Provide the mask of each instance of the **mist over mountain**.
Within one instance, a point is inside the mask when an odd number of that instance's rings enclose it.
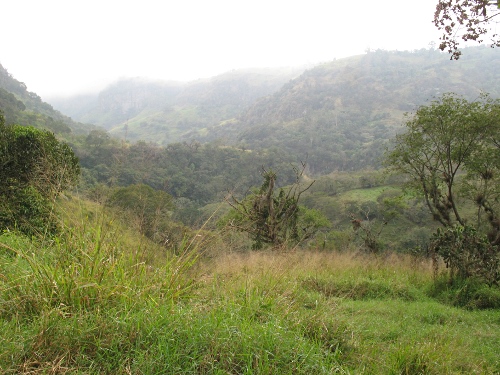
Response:
[[[14,123],[22,125],[29,125],[50,130],[55,133],[65,134],[69,133],[84,134],[95,126],[79,123],[74,121],[69,117],[56,110],[49,104],[43,101],[36,93],[28,91],[26,84],[16,79],[0,64],[0,111],[2,111],[7,124]]]
[[[152,141],[164,145],[181,140],[185,134],[195,130],[199,130],[237,116],[258,99],[276,92],[286,82],[302,73],[305,68],[271,68],[267,69],[256,69],[236,70],[205,80],[199,80],[187,83],[167,81],[157,81],[140,78],[127,78],[116,82],[97,94],[55,99],[51,100],[54,106],[78,121],[86,122],[101,126],[109,130],[111,134],[131,141],[140,140]]]
[[[500,67],[499,50],[483,47],[467,49],[460,61],[450,61],[448,56],[435,50],[421,50],[413,52],[384,51],[380,50],[361,55],[334,61],[312,68],[288,83],[271,96],[262,98],[238,116],[237,120],[211,127],[203,135],[209,139],[224,138],[228,143],[251,149],[263,149],[276,146],[303,157],[307,154],[312,173],[327,173],[333,170],[349,170],[362,168],[368,165],[375,166],[387,140],[393,137],[401,127],[404,113],[409,112],[447,92],[453,92],[471,100],[477,99],[481,92],[489,93],[494,98],[500,97]]]
[[[187,83],[130,78],[118,81],[98,93],[51,100],[52,104],[67,116],[55,110],[33,93],[28,92],[24,84],[14,79],[5,69],[1,69],[0,83],[2,108],[8,120],[24,124],[32,123],[60,132],[69,131],[88,132],[90,128],[82,123],[87,123],[107,129],[112,136],[130,142],[141,140],[164,146],[177,142],[212,142],[242,150],[278,150],[284,155],[284,159],[308,161],[308,174],[315,175],[380,166],[379,158],[387,142],[402,126],[404,112],[410,112],[446,92],[452,92],[474,100],[484,91],[495,98],[500,97],[500,62],[498,50],[485,47],[468,48],[459,61],[450,61],[448,55],[432,49],[424,49],[411,52],[375,50],[362,55],[336,60],[310,68],[266,69],[253,69],[232,71],[212,78]]]
[[[131,141],[143,140],[162,145],[180,141],[193,142],[206,142],[215,141],[244,150],[261,150],[276,148],[298,160],[308,160],[308,173],[318,175],[337,170],[353,170],[380,165],[379,160],[386,143],[401,128],[405,114],[447,92],[453,92],[474,101],[483,91],[494,97],[500,97],[500,66],[499,51],[485,47],[468,48],[460,61],[450,61],[449,56],[436,50],[426,49],[411,52],[375,50],[362,55],[336,60],[308,69],[299,74],[295,71],[284,72],[273,70],[235,71],[209,79],[185,84],[169,82],[154,82],[137,79],[122,80],[102,91],[93,103],[94,107],[86,111],[76,105],[73,114],[82,113],[78,119],[106,127],[114,136]],[[80,99],[72,103],[86,103]]]

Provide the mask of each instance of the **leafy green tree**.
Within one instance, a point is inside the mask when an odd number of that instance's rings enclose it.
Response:
[[[96,130],[91,130],[85,140],[85,142],[90,148],[94,150],[99,148],[108,143],[110,139],[110,137],[109,133],[104,130],[98,129],[94,129]]]
[[[479,101],[470,102],[449,93],[429,105],[420,107],[406,122],[406,132],[396,137],[394,147],[386,153],[386,163],[392,171],[405,174],[408,178],[406,186],[413,189],[422,195],[433,218],[446,228],[461,228],[470,238],[472,233],[478,237],[477,241],[468,239],[469,247],[462,245],[462,259],[473,257],[476,251],[474,243],[483,243],[480,237],[487,233],[487,239],[494,251],[487,251],[492,256],[498,256],[500,241],[500,224],[499,211],[500,191],[498,187],[500,182],[500,100],[493,100],[484,94]],[[450,253],[443,244],[450,244],[449,237],[434,238],[435,248],[452,266],[456,266],[457,262],[450,262],[446,259]],[[476,206],[476,211],[472,216],[470,208]],[[468,275],[469,271],[463,270],[462,275]]]
[[[53,134],[47,131],[16,125],[6,126],[3,117],[0,117],[0,225],[2,229],[16,227],[25,233],[32,234],[48,231],[53,232],[57,226],[51,217],[52,207],[51,203],[59,193],[76,184],[80,171],[78,160],[69,146],[57,140]]]
[[[490,186],[495,185],[492,180],[498,181],[499,164],[495,163],[499,156],[499,138],[500,100],[495,101],[485,96],[482,101],[469,102],[452,94],[445,94],[442,98],[418,109],[414,115],[409,117],[406,123],[406,132],[396,137],[394,147],[386,153],[386,163],[392,171],[405,174],[409,177],[407,187],[413,188],[422,194],[433,218],[446,227],[457,223],[464,225],[467,219],[464,215],[463,205],[459,204],[465,197],[459,193],[464,189],[463,179],[464,175],[478,183],[477,188],[485,184]],[[487,196],[482,196],[476,204],[480,210],[485,210],[487,198],[490,203],[499,198],[493,189],[487,188]],[[470,183],[468,197],[476,195],[471,190],[474,184]]]
[[[483,42],[482,38],[491,33],[491,47],[500,47],[500,36],[489,26],[495,22],[491,20],[500,15],[500,0],[439,0],[436,9],[434,17],[434,23],[438,30],[443,30],[443,34],[440,39],[441,41],[439,47],[443,52],[446,48],[451,55],[451,59],[459,59],[461,55],[459,38],[466,42],[469,41]]]
[[[432,242],[436,250],[443,258],[447,266],[461,278],[466,279],[472,277],[483,281],[491,286],[500,282],[500,254],[497,247],[488,242],[484,236],[480,236],[475,229],[470,226],[454,226],[445,229],[439,228],[437,232],[434,234]]]
[[[78,160],[69,146],[57,140],[52,133],[30,127],[13,125],[3,127],[1,131],[4,145],[1,156],[2,166],[0,173],[0,179],[6,182],[24,185],[32,185],[46,197],[52,198],[62,191],[72,186],[77,182],[80,171]]]

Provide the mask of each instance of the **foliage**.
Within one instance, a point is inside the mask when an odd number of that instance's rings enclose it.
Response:
[[[363,246],[364,250],[370,253],[378,253],[383,250],[384,245],[380,239],[382,231],[387,224],[386,220],[380,224],[379,224],[370,220],[366,220],[356,219],[353,215],[352,220],[352,224],[354,232],[356,237],[361,239]]]
[[[263,169],[264,182],[258,191],[242,200],[238,200],[233,194],[226,200],[234,210],[223,220],[229,223],[230,228],[249,233],[254,242],[254,248],[261,249],[265,243],[278,247],[286,243],[290,245],[311,237],[319,228],[327,222],[326,218],[312,210],[307,210],[303,215],[299,215],[300,210],[299,201],[301,194],[309,188],[314,182],[309,183],[306,188],[301,188],[300,183],[305,166],[303,163],[302,170],[296,170],[296,182],[286,190],[282,188],[276,193],[276,180],[277,176],[274,171]]]
[[[500,288],[497,286],[489,286],[483,280],[477,279],[463,279],[457,278],[450,280],[447,275],[441,274],[435,279],[428,292],[429,296],[445,304],[465,308],[469,310],[500,309]]]
[[[12,126],[3,126],[1,130],[4,145],[1,153],[2,168],[0,175],[0,179],[12,184],[27,185],[32,185],[45,196],[52,198],[60,192],[74,185],[77,181],[80,172],[78,161],[72,150],[68,145],[57,140],[53,134],[48,131],[40,130],[30,127],[14,125]]]
[[[0,228],[17,228],[26,234],[42,233],[46,230],[54,233],[55,227],[51,217],[52,212],[51,203],[59,193],[75,185],[78,179],[80,170],[78,160],[69,146],[57,140],[52,133],[30,127],[25,127],[16,125],[6,126],[0,116],[0,210]]]
[[[491,47],[500,47],[500,36],[488,26],[495,22],[491,20],[500,14],[500,2],[488,0],[439,0],[436,9],[434,17],[434,23],[438,30],[444,30],[439,47],[443,52],[446,48],[451,55],[451,59],[458,60],[461,56],[459,37],[465,42],[470,41],[483,42],[482,38],[491,33]]]
[[[481,236],[475,229],[469,226],[465,226],[455,225],[455,226],[443,229],[438,229],[431,241],[431,245],[436,253],[442,257],[445,263],[452,271],[452,276],[464,279],[472,278],[480,280],[491,286],[500,282],[500,249],[498,245],[492,245],[485,236]]]
[[[127,220],[130,225],[135,225],[140,233],[153,240],[164,245],[171,245],[182,240],[184,230],[180,226],[176,225],[172,222],[171,217],[174,206],[172,198],[168,193],[159,190],[155,190],[149,186],[142,184],[135,184],[125,187],[115,189],[106,204],[111,207],[115,207],[126,213]]]
[[[57,232],[58,224],[53,211],[53,206],[51,201],[40,193],[36,188],[31,185],[22,186],[18,185],[11,185],[6,189],[2,189],[0,196],[0,229],[17,230],[22,233],[34,235],[37,234],[53,234]]]
[[[498,121],[500,114],[500,101],[483,96],[481,101],[471,102],[446,93],[442,98],[418,109],[414,115],[409,117],[406,123],[406,133],[397,136],[393,148],[386,153],[386,163],[393,172],[402,173],[410,178],[406,186],[421,193],[433,218],[444,226],[449,227],[456,223],[463,226],[468,219],[475,220],[467,215],[464,200],[474,203],[478,209],[476,227],[481,228],[487,216],[492,232],[492,242],[496,241],[499,231],[497,220],[497,208],[495,204],[500,196],[496,187],[500,170],[497,161],[500,156]],[[468,189],[467,194],[461,194],[465,185]],[[473,182],[463,185],[464,180]],[[466,176],[460,180],[465,171]]]
[[[424,197],[426,204],[434,219],[447,229],[435,233],[433,244],[438,254],[442,256],[448,266],[462,278],[479,278],[489,284],[498,283],[498,246],[500,242],[500,227],[498,202],[500,197],[498,186],[500,170],[500,144],[498,127],[500,115],[500,101],[483,96],[481,101],[470,102],[447,93],[441,99],[421,108],[406,122],[407,132],[396,138],[394,148],[386,153],[386,164],[394,171],[405,174],[409,179],[407,186],[417,191]],[[475,216],[470,208],[474,204],[477,209]],[[488,231],[488,238],[483,235]]]
[[[269,150],[262,152],[249,152],[234,148],[221,146],[215,143],[202,144],[196,143],[175,143],[162,148],[153,143],[139,142],[132,144],[124,144],[106,136],[103,131],[96,131],[75,145],[75,153],[79,156],[83,171],[84,182],[83,187],[87,190],[100,183],[113,187],[121,187],[141,183],[166,192],[176,199],[184,198],[189,200],[190,209],[196,210],[207,203],[220,202],[228,190],[234,191],[238,194],[243,193],[246,186],[258,185],[261,177],[259,169],[256,165],[268,165],[276,169],[287,171],[291,169],[288,156],[276,150]],[[293,178],[285,176],[280,183],[293,183]],[[186,223],[193,220],[186,218]]]

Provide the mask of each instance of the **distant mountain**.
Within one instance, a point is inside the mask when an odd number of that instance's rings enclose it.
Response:
[[[55,133],[62,134],[72,133],[79,134],[84,134],[95,127],[73,121],[71,118],[62,114],[47,103],[42,101],[40,97],[35,93],[28,91],[26,85],[16,79],[0,64],[0,111],[2,111],[6,120],[7,124],[15,123],[22,125],[29,125],[50,130]]]
[[[163,145],[181,141],[192,142],[205,142],[217,140],[220,144],[243,150],[278,150],[290,160],[308,160],[308,174],[315,175],[380,166],[380,157],[387,142],[402,128],[404,112],[409,112],[447,92],[452,92],[474,100],[483,90],[495,98],[500,98],[500,50],[483,47],[472,47],[457,61],[450,61],[449,55],[436,50],[423,49],[411,52],[377,50],[361,55],[332,61],[304,71],[251,70],[230,72],[210,79],[187,83],[163,82],[134,79],[122,80],[102,91],[98,96],[53,102],[56,107],[78,120],[104,126],[115,136],[132,141],[141,139]]]
[[[187,83],[146,80],[139,78],[123,79],[108,87],[97,95],[50,100],[56,108],[80,121],[102,126],[110,131],[113,135],[133,141],[138,140],[152,141],[164,145],[182,140],[185,134],[224,122],[237,116],[258,99],[276,92],[286,82],[302,73],[305,68],[284,68],[280,69],[258,69],[236,70],[208,79]]]
[[[377,165],[385,143],[401,128],[404,113],[409,112],[447,92],[453,92],[472,100],[477,98],[483,90],[495,98],[500,98],[500,51],[496,49],[477,47],[471,49],[458,61],[450,61],[449,55],[433,50],[422,50],[413,52],[375,51],[362,55],[334,61],[313,68],[286,84],[273,95],[260,99],[234,120],[225,124],[214,126],[190,137],[201,139],[224,138],[227,143],[247,149],[262,149],[277,147],[302,159],[307,157],[310,168],[309,173],[316,174],[328,173],[334,170],[351,170]]]

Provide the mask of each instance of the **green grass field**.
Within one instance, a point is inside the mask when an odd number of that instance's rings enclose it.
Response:
[[[43,241],[30,240],[8,233],[0,235],[0,368],[2,374],[388,374],[500,374],[500,309],[478,309],[452,306],[448,297],[461,291],[449,286],[444,275],[436,280],[429,260],[393,254],[369,255],[349,251],[339,252],[304,250],[267,251],[239,253],[198,235],[195,241],[187,240],[174,255],[139,238],[99,215],[88,215],[78,225],[74,223],[59,238]]]

